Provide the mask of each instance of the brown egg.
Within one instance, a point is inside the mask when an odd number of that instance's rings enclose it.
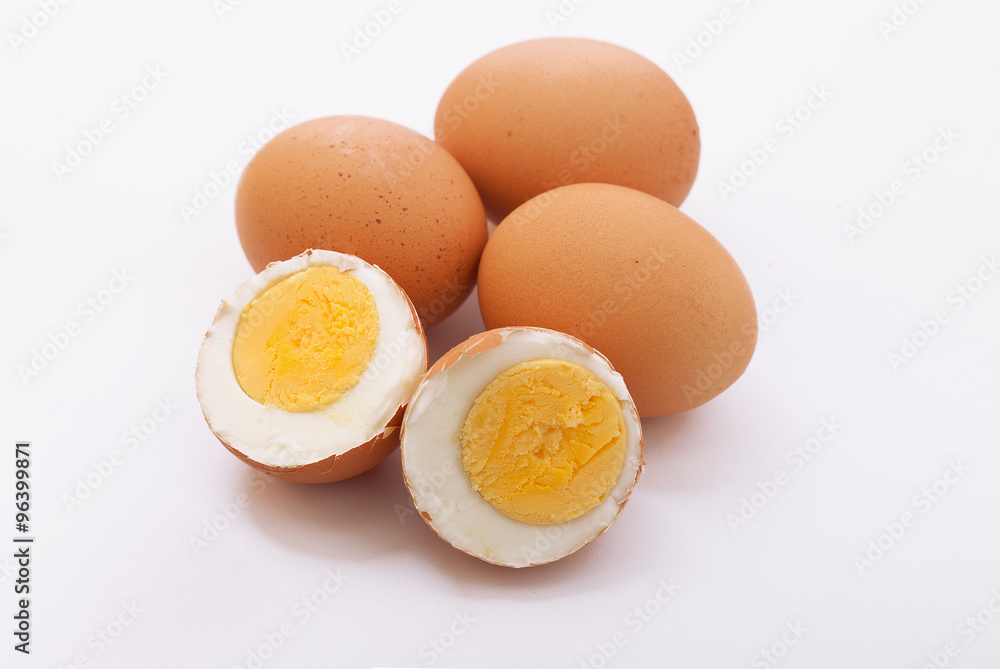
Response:
[[[241,244],[254,270],[260,272],[268,263],[288,259],[311,247],[355,255],[384,269],[406,292],[423,320],[429,325],[444,319],[462,303],[474,286],[478,261],[488,236],[484,209],[475,187],[458,162],[439,145],[416,132],[392,122],[360,116],[336,116],[311,120],[289,128],[262,147],[243,171],[236,197],[236,222]]]
[[[673,80],[658,65],[631,51],[605,42],[574,38],[547,38],[512,44],[484,56],[460,73],[444,93],[436,113],[435,138],[461,163],[477,186],[491,218],[498,221],[522,203],[541,192],[572,183],[597,182],[618,184],[641,190],[679,207],[695,181],[700,153],[699,129],[689,102]]]
[[[639,191],[609,184],[575,184],[544,193],[518,208],[500,224],[488,243],[479,268],[479,302],[486,327],[537,326],[572,334],[604,354],[623,376],[641,417],[672,414],[701,405],[730,386],[746,369],[758,338],[756,309],[748,283],[734,259],[709,232],[671,205]]]

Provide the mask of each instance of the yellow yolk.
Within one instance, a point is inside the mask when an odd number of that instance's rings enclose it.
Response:
[[[356,384],[370,363],[379,333],[378,311],[374,299],[363,283],[334,267],[316,265],[286,278],[271,286],[251,302],[241,314],[232,350],[232,360],[237,379],[246,394],[257,402],[289,411],[311,411],[331,403]]]
[[[517,520],[538,524],[560,523],[581,516],[600,504],[617,481],[622,470],[626,451],[625,427],[620,403],[616,395],[587,369],[574,363],[553,359],[539,359],[518,364],[497,376],[476,399],[462,430],[463,464],[475,490],[498,511]]]

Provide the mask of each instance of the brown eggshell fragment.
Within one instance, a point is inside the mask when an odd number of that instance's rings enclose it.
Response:
[[[502,329],[490,330],[475,334],[458,344],[446,353],[431,366],[424,378],[429,378],[446,369],[455,363],[463,356],[472,356],[480,352],[491,349],[502,343]]]
[[[461,163],[478,188],[491,218],[498,222],[513,209],[543,191],[571,183],[598,182],[617,184],[644,191],[679,207],[689,192],[697,174],[700,152],[699,129],[690,103],[675,82],[656,64],[629,49],[596,40],[559,37],[520,42],[495,50],[471,64],[454,79],[440,99],[435,121],[435,138]]]
[[[604,353],[623,376],[642,417],[675,414],[703,404],[730,386],[747,368],[758,338],[756,308],[748,283],[734,259],[708,231],[668,203],[636,190],[608,184],[577,184],[547,192],[522,205],[503,221],[491,238],[480,263],[478,298],[486,328],[522,325],[544,327],[572,334]]]
[[[386,270],[406,292],[426,324],[435,324],[457,309],[474,287],[478,261],[487,238],[487,224],[482,204],[474,185],[457,161],[443,147],[414,131],[389,121],[359,116],[333,116],[307,121],[285,130],[260,149],[244,170],[236,195],[236,223],[240,241],[250,263],[258,272],[270,262],[287,259],[308,248],[327,249],[357,256]]]

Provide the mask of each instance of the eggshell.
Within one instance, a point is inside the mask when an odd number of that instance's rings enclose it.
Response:
[[[526,561],[507,561],[478,553],[451,542],[442,532],[441,519],[435,518],[422,507],[418,486],[407,476],[406,453],[401,447],[404,481],[421,516],[430,529],[442,539],[468,555],[499,566],[519,568],[546,564],[570,555],[587,545],[610,528],[620,515],[631,495],[645,464],[642,458],[643,443],[641,424],[631,397],[621,403],[627,424],[637,432],[637,450],[634,475],[624,486],[625,490],[623,498],[618,502],[614,515],[586,540],[567,551]],[[567,334],[536,327],[514,327],[493,329],[473,335],[447,352],[432,365],[417,385],[411,398],[411,402],[424,392],[429,381],[465,358],[470,358],[503,345],[510,334],[518,331],[533,332],[572,342],[605,364],[612,374],[617,375],[615,368],[605,356],[584,342]],[[405,442],[408,419],[411,425],[413,418],[408,410],[404,415],[400,439]],[[538,525],[539,531],[552,526]],[[569,522],[581,522],[582,517]],[[482,504],[489,504],[482,499]]]
[[[443,94],[435,118],[435,138],[460,162],[475,182],[492,219],[499,221],[521,203],[546,190],[571,183],[598,182],[617,184],[641,190],[679,206],[688,194],[697,173],[700,150],[699,129],[690,103],[676,84],[659,66],[634,52],[606,42],[575,38],[546,38],[512,44],[485,55],[460,73]]]
[[[486,328],[520,325],[539,326],[572,334],[604,353],[623,376],[642,417],[672,414],[703,404],[730,386],[746,369],[758,338],[756,309],[748,283],[734,259],[709,232],[668,203],[630,188],[605,184],[576,184],[547,192],[522,205],[503,221],[487,244],[479,269],[479,303]]]
[[[354,255],[383,268],[407,293],[425,323],[435,324],[457,309],[474,287],[478,260],[487,239],[486,215],[473,183],[455,159],[439,145],[416,132],[392,122],[360,116],[335,116],[310,120],[287,129],[261,148],[244,170],[236,195],[236,222],[241,244],[256,272],[271,262],[287,259],[309,248],[326,249]]]
[[[389,422],[384,431],[367,442],[355,447],[344,453],[331,456],[322,460],[295,467],[276,467],[258,462],[226,443],[219,435],[215,434],[220,443],[247,465],[277,478],[300,483],[328,483],[347,479],[365,472],[382,462],[399,447],[399,431],[405,407],[401,407]]]

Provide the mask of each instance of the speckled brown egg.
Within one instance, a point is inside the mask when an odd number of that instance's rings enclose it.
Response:
[[[597,182],[617,184],[644,191],[679,207],[695,181],[700,153],[699,129],[690,103],[676,84],[659,66],[636,53],[613,44],[580,38],[547,38],[513,44],[487,54],[462,71],[446,90],[436,111],[435,138],[461,163],[477,186],[492,219],[499,221],[517,206],[545,190],[574,183]]]
[[[475,286],[477,264],[488,235],[484,208],[474,185],[459,163],[440,145],[410,129],[388,121],[358,116],[335,116],[310,120],[287,129],[262,147],[245,168],[236,194],[236,223],[241,244],[254,270],[260,272],[268,263],[288,259],[311,247],[355,255],[384,269],[404,290],[427,325],[441,321],[459,306]]]
[[[698,406],[718,395],[740,377],[751,359],[757,339],[757,314],[749,285],[733,257],[707,230],[668,203],[633,189],[607,184],[577,184],[552,190],[527,202],[505,218],[488,242],[479,267],[479,302],[486,327],[537,326],[571,334],[603,353],[623,376],[641,417],[673,414]]]

